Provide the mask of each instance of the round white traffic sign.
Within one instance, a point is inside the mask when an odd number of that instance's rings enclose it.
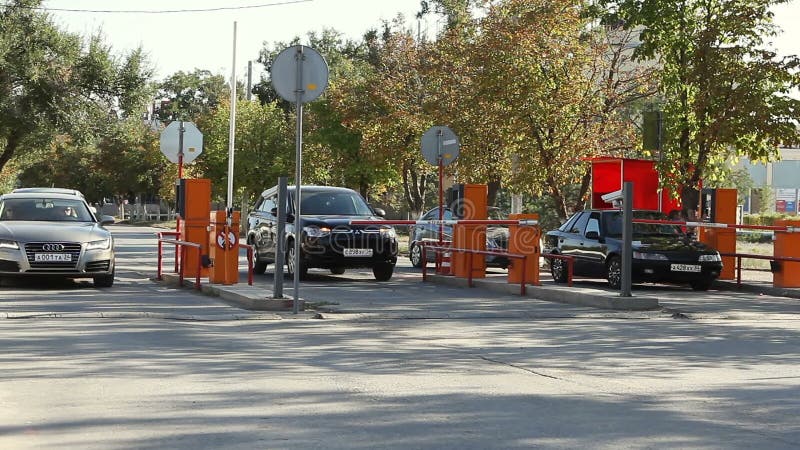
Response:
[[[326,88],[328,83],[328,65],[322,56],[315,50],[309,47],[301,45],[296,45],[287,48],[280,52],[273,61],[271,69],[271,81],[277,93],[286,101],[294,102],[298,100],[297,96],[299,92],[301,103],[308,103],[319,97]]]
[[[179,163],[181,126],[183,129],[183,163],[190,163],[202,153],[203,143],[203,135],[192,122],[178,121],[173,121],[163,130],[160,136],[160,148],[162,153],[166,156],[168,160],[174,163]]]
[[[447,166],[458,157],[460,146],[458,138],[454,132],[448,126],[433,126],[424,133],[421,140],[421,149],[424,159],[432,165],[438,165],[440,158],[443,166]]]

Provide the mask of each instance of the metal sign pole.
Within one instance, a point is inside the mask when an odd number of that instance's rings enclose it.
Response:
[[[228,227],[232,226],[233,198],[234,154],[235,142],[236,110],[237,91],[236,72],[236,49],[237,27],[237,22],[233,22],[233,54],[231,84],[231,103],[230,110],[229,133],[228,160],[227,200],[226,209],[226,223]]]
[[[283,279],[284,275],[283,268],[285,261],[286,243],[285,239],[286,215],[288,201],[287,196],[287,176],[279,177],[278,184],[277,218],[278,222],[276,236],[277,236],[275,260],[273,298],[283,298]]]
[[[303,233],[301,218],[301,185],[302,163],[302,131],[303,105],[302,101],[303,87],[303,75],[302,71],[303,63],[303,46],[298,44],[295,57],[297,66],[296,91],[295,90],[296,103],[296,120],[297,124],[296,135],[296,148],[295,201],[294,228],[295,232],[294,249],[294,282],[293,314],[299,314],[299,284],[301,260],[301,249],[302,231]]]
[[[632,220],[633,186],[633,182],[624,182],[623,185],[623,240],[621,268],[621,297],[631,297],[632,271],[632,242],[633,224]]]

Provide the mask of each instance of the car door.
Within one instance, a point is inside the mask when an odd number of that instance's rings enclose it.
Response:
[[[600,237],[600,212],[591,212],[585,228],[582,233],[582,239],[580,249],[581,254],[582,270],[586,275],[602,275],[605,271],[605,262],[606,246],[604,242]]]
[[[276,204],[274,195],[268,195],[258,207],[256,219],[254,225],[256,232],[256,240],[259,256],[263,259],[272,261],[274,259],[276,244],[277,217],[273,215]]]
[[[584,250],[584,239],[585,241],[584,231],[591,215],[588,211],[584,211],[573,221],[569,221],[573,224],[563,232],[559,237],[558,245],[562,254],[574,257],[573,270],[575,274],[582,274],[586,271],[586,266]]]

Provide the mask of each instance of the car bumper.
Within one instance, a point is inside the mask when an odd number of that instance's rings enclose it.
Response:
[[[691,282],[697,280],[713,280],[719,277],[722,267],[722,263],[705,263],[701,264],[695,263],[675,263],[659,261],[650,261],[634,260],[632,266],[632,277],[633,281],[647,281],[656,282],[660,281],[677,282]]]
[[[70,262],[36,262],[32,252],[26,252],[21,249],[0,249],[0,276],[58,276],[68,278],[88,278],[96,276],[109,275],[114,273],[114,264],[115,258],[113,249],[97,250],[88,250],[82,249],[74,254]]]
[[[396,264],[398,252],[398,244],[396,239],[383,238],[376,236],[372,236],[359,240],[331,239],[327,238],[308,239],[303,243],[302,254],[307,267],[327,268],[338,267],[349,268],[372,267],[379,264]],[[366,251],[371,254],[366,256],[350,255],[353,250]]]

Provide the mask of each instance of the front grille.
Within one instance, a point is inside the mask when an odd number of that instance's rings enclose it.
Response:
[[[108,259],[103,261],[94,261],[86,264],[86,269],[85,267],[86,272],[106,272],[109,270],[110,262]]]
[[[19,265],[16,261],[0,260],[0,271],[5,272],[19,272]]]
[[[29,243],[25,245],[25,251],[31,269],[72,269],[76,268],[79,260],[81,249],[81,244],[72,242],[39,242],[37,243]],[[35,253],[59,254],[63,253],[71,255],[69,262],[57,261],[35,261]],[[61,245],[64,249],[50,248],[55,245]]]

